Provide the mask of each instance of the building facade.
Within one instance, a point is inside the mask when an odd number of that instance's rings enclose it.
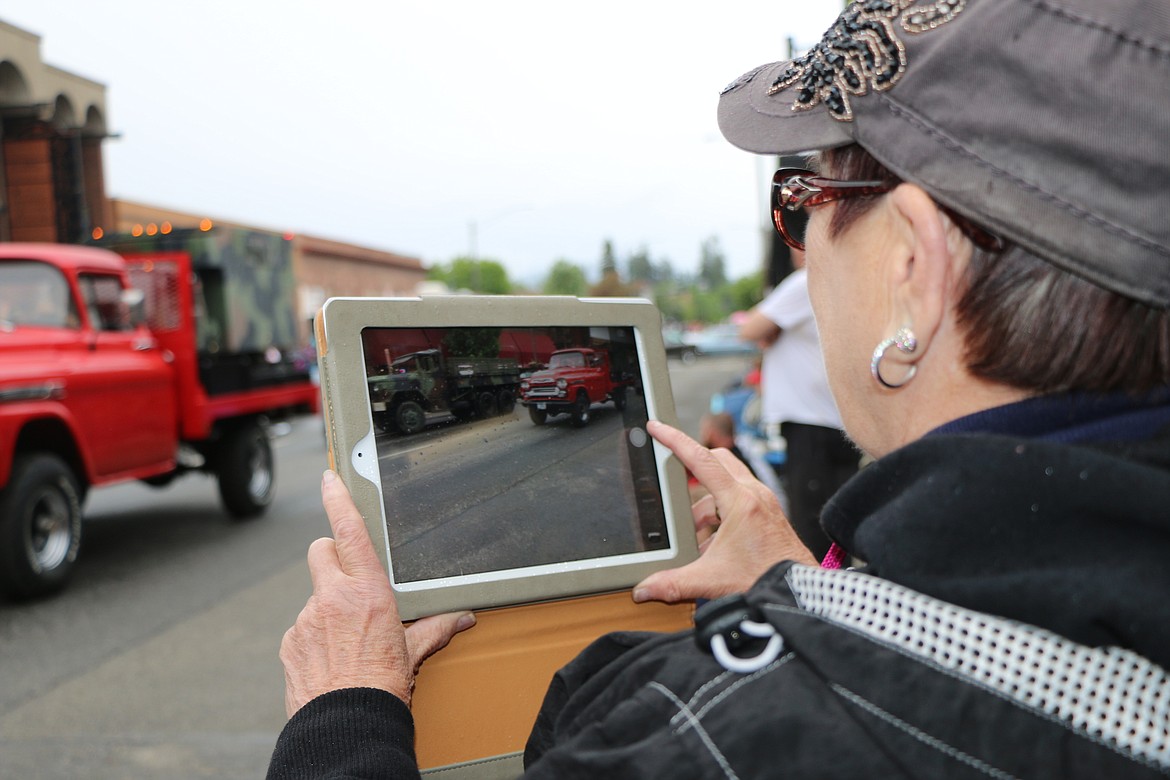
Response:
[[[75,242],[87,239],[91,223],[107,221],[102,143],[107,134],[105,85],[42,62],[39,36],[0,21],[0,240],[23,241]]]

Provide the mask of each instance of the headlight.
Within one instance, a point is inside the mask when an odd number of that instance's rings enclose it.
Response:
[[[557,380],[556,385],[558,389],[563,390],[567,388],[568,382],[562,378]]]
[[[520,389],[526,391],[528,390],[530,385],[528,381],[524,381],[520,383]]]

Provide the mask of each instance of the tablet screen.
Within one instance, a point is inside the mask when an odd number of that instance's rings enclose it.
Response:
[[[449,582],[486,581],[673,557],[654,447],[644,429],[653,412],[653,394],[645,393],[641,340],[636,326],[594,326],[366,327],[361,330],[361,343],[392,581],[403,590]]]

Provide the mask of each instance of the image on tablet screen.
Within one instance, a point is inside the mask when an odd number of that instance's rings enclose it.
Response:
[[[636,327],[524,327],[367,327],[362,330],[362,347],[393,581],[398,584],[554,567],[602,566],[611,561],[661,557],[670,547],[657,464],[645,426],[649,415]]]

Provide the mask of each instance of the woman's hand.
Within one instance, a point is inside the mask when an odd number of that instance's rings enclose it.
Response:
[[[746,590],[766,571],[779,561],[788,560],[817,565],[816,559],[801,542],[782,511],[775,495],[752,475],[749,469],[730,452],[724,449],[708,450],[680,431],[657,421],[649,421],[647,429],[655,439],[670,449],[710,493],[693,505],[695,528],[701,539],[704,529],[718,529],[701,542],[699,559],[685,566],[652,574],[636,586],[632,595],[635,601],[657,600],[670,603],[699,598],[711,599]]]
[[[387,575],[376,553],[366,527],[345,486],[332,471],[326,471],[322,483],[323,503],[335,538],[320,538],[310,546],[308,560],[314,591],[295,623],[285,634],[280,651],[286,679],[286,711],[290,717],[313,698],[330,691],[354,687],[370,687],[389,691],[409,705],[417,671],[426,658],[446,646],[454,634],[474,625],[476,619],[470,612],[441,615],[420,620],[407,627],[402,624]]]

